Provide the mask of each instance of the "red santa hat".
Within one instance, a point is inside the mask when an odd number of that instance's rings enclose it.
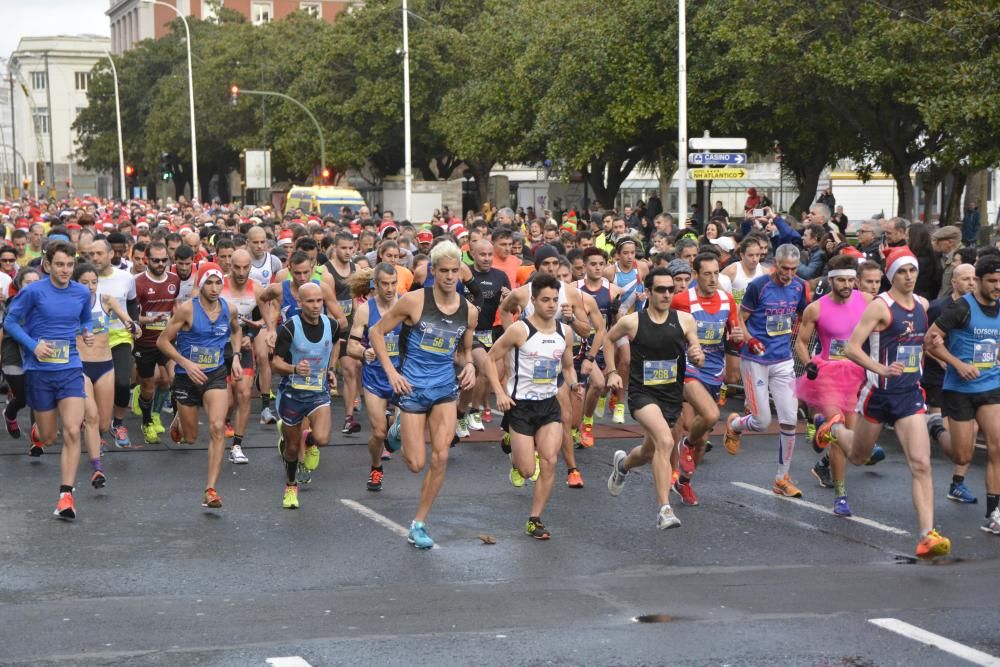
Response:
[[[206,262],[199,267],[198,286],[199,288],[203,287],[205,282],[208,278],[213,276],[218,277],[223,283],[225,279],[224,274],[220,266],[213,262]]]
[[[890,283],[891,283],[896,272],[902,267],[906,265],[911,265],[917,269],[919,266],[916,257],[909,248],[905,246],[888,249],[885,256],[886,266],[886,276]]]

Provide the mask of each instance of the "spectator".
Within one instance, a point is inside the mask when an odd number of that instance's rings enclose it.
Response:
[[[941,288],[942,268],[938,257],[932,246],[929,228],[926,224],[914,224],[909,227],[907,245],[916,257],[918,262],[918,273],[914,292],[930,301],[937,298]]]
[[[727,220],[729,219],[729,215],[728,211],[724,207],[722,201],[716,201],[715,206],[710,215],[710,219],[719,218],[724,218]]]
[[[829,186],[823,190],[817,198],[816,203],[823,204],[827,207],[828,211],[833,211],[836,207],[836,200],[832,192],[832,186]]]
[[[758,194],[756,188],[750,187],[747,191],[747,197],[744,206],[744,213],[748,215],[748,212],[756,208],[760,208],[762,199]]]
[[[974,247],[978,246],[978,240],[980,224],[980,215],[977,202],[973,201],[967,204],[966,211],[962,221],[962,243],[968,247]]]
[[[881,262],[880,243],[875,230],[875,222],[866,220],[859,227],[857,233],[857,248],[864,256],[866,260]]]
[[[957,227],[949,225],[938,229],[933,233],[932,238],[938,252],[941,266],[941,286],[938,292],[938,299],[951,292],[951,279],[954,269],[956,256],[963,247],[961,243],[961,232]]]
[[[804,280],[811,280],[820,276],[826,260],[826,255],[821,244],[823,238],[826,233],[825,227],[819,224],[810,224],[805,228],[802,238],[803,255],[796,274]]]
[[[837,227],[840,231],[842,237],[846,237],[849,220],[844,211],[843,206],[838,205],[835,212],[831,218],[831,220]]]

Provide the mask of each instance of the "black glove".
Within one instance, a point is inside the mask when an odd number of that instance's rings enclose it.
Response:
[[[809,362],[805,367],[806,375],[808,379],[813,380],[817,379],[818,373],[818,366],[813,362]]]

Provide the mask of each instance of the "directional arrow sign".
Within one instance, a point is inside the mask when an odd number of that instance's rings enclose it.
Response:
[[[698,138],[689,138],[689,148],[693,150],[720,151],[734,150],[745,151],[747,147],[747,138],[702,137]]]
[[[746,178],[747,170],[743,168],[697,168],[688,170],[688,178],[695,180],[704,180],[727,179],[741,180]]]
[[[688,158],[689,164],[702,165],[713,165],[720,164],[727,165],[732,164],[741,165],[746,163],[746,153],[689,153]]]

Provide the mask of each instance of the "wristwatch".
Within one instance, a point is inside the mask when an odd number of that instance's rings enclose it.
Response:
[[[586,360],[591,362],[595,362],[596,358],[593,354],[588,354],[584,356]]]

